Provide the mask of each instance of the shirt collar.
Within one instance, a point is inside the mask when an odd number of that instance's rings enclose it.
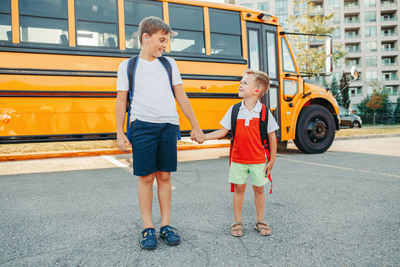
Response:
[[[259,112],[257,113],[261,112],[262,107],[262,103],[261,105],[260,101],[257,101],[256,105],[254,106],[253,110],[250,111],[250,113],[255,112]],[[245,109],[247,110],[245,106],[244,105],[244,101],[242,101],[241,104],[240,109]]]

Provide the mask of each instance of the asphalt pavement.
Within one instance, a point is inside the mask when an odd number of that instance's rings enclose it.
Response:
[[[323,154],[309,155],[302,154],[291,145],[286,151],[279,153],[273,172],[273,194],[267,195],[266,216],[273,233],[268,237],[261,237],[254,231],[255,211],[251,186],[246,191],[243,211],[244,227],[244,236],[240,238],[230,237],[229,226],[232,222],[232,198],[227,181],[228,169],[227,149],[223,148],[197,151],[180,151],[178,171],[173,174],[172,225],[180,230],[182,242],[178,247],[168,247],[158,238],[158,248],[154,251],[142,251],[138,245],[138,236],[141,230],[141,223],[137,197],[137,178],[132,175],[130,155],[38,160],[0,163],[0,243],[0,266],[400,266],[400,137],[336,141],[330,150]],[[161,224],[155,184],[153,215],[156,228]]]

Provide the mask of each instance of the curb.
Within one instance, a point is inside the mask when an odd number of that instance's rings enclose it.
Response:
[[[61,158],[97,156],[106,155],[130,154],[131,150],[125,153],[117,149],[100,149],[98,150],[77,151],[61,152],[35,153],[17,154],[12,154],[8,155],[6,154],[0,155],[0,162],[9,161],[34,160],[35,159]],[[228,142],[223,144],[191,145],[181,145],[177,147],[178,151],[191,150],[205,149],[218,148],[223,148],[231,146]],[[395,133],[393,134],[373,134],[369,135],[349,136],[339,136],[334,139],[336,140],[364,139],[373,138],[392,137],[396,137],[400,136],[400,133]],[[292,140],[289,140],[289,144],[293,142]]]
[[[35,153],[31,153],[21,154],[0,155],[0,162],[9,161],[17,161],[28,160],[41,159],[56,158],[79,157],[97,156],[106,155],[131,154],[131,150],[128,152],[122,152],[118,149],[100,149],[98,150],[77,151],[61,152]],[[184,145],[178,146],[177,150],[192,150],[229,147],[230,146],[229,142],[224,144],[218,144],[196,145]]]

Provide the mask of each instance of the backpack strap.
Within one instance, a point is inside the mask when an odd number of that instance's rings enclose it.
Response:
[[[268,136],[268,117],[267,110],[265,104],[262,104],[262,109],[260,115],[260,132],[261,142],[263,146],[264,147],[268,162],[269,162],[270,158],[270,150]],[[270,195],[272,192],[272,179],[270,175],[269,174],[268,178],[271,184]]]
[[[129,59],[127,68],[128,82],[129,86],[127,102],[127,129],[127,136],[130,141],[130,119],[131,107],[133,96],[135,83],[134,81],[138,60],[138,56],[136,56]]]
[[[229,164],[231,163],[232,153],[234,140],[236,128],[237,119],[239,111],[241,104],[241,102],[239,102],[232,107],[231,116],[231,139],[229,160]],[[235,184],[231,183],[231,192],[234,192],[234,185]]]
[[[173,91],[172,76],[172,68],[171,64],[168,59],[163,56],[157,58],[162,64],[166,71],[167,71],[169,79],[171,89],[174,96],[175,98],[174,89]]]

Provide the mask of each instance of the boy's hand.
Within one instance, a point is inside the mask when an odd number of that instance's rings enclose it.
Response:
[[[264,170],[265,174],[265,177],[268,177],[271,173],[273,167],[273,163],[271,162],[267,162],[269,163],[265,166]]]
[[[128,152],[129,150],[128,148],[131,144],[129,140],[125,134],[117,134],[117,144],[120,151],[124,152]]]
[[[205,141],[205,137],[203,131],[199,128],[194,128],[195,129],[192,129],[191,134],[191,138],[192,142],[193,140],[199,143],[200,144],[201,144]]]

